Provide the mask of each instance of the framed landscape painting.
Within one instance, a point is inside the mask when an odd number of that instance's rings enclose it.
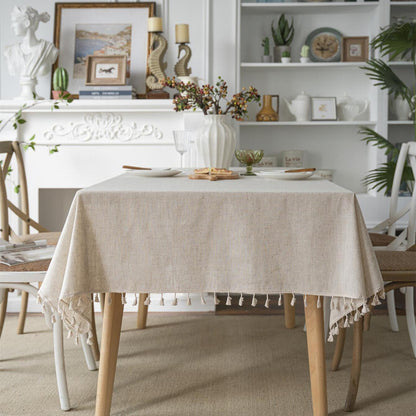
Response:
[[[155,2],[143,2],[139,3],[55,3],[55,21],[54,42],[59,51],[59,55],[53,69],[59,66],[65,68],[69,75],[69,84],[68,89],[74,96],[86,84],[87,68],[87,56],[97,56],[122,55],[126,56],[126,82],[134,87],[139,95],[146,92],[147,59],[150,49],[150,38],[147,28],[148,18],[154,15],[155,7]]]

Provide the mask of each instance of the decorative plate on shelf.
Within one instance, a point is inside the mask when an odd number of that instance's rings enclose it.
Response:
[[[314,62],[338,62],[341,60],[342,40],[342,34],[338,30],[327,27],[322,27],[311,32],[306,39],[305,44],[310,47],[310,59]]]

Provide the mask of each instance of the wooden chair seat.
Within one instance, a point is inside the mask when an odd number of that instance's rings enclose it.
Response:
[[[35,261],[33,262],[15,265],[13,266],[8,266],[4,264],[0,264],[0,272],[46,272],[48,269],[49,265],[51,261],[50,259],[46,259],[46,260]]]
[[[412,271],[416,273],[416,251],[410,250],[405,251],[377,251],[375,252],[379,265],[381,273],[395,271],[399,272],[408,271]]]
[[[395,238],[396,237],[385,234],[371,233],[369,233],[370,239],[374,247],[386,246],[395,240]]]

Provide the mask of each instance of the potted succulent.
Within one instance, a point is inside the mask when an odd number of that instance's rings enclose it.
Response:
[[[416,23],[413,19],[407,22],[399,21],[386,27],[372,40],[371,45],[375,50],[379,50],[381,57],[392,61],[411,55],[414,79],[410,82],[403,81],[392,69],[390,65],[383,60],[374,58],[369,60],[363,68],[371,79],[382,89],[386,90],[393,99],[400,99],[406,103],[413,120],[414,137],[416,141],[416,94],[414,87],[416,80]],[[362,140],[383,150],[388,160],[377,168],[370,171],[363,180],[364,184],[378,191],[384,190],[386,195],[391,191],[394,173],[399,152],[399,148],[386,138],[368,127],[363,127],[359,132],[364,136]],[[402,189],[410,188],[414,179],[410,166],[406,166],[402,178]]]
[[[71,97],[67,90],[68,86],[68,79],[69,81],[68,73],[65,68],[59,67],[54,71],[52,83],[53,87],[52,94],[53,99],[57,100],[58,99],[67,98]]]
[[[307,45],[303,45],[301,49],[300,58],[300,62],[303,63],[308,63],[310,62],[309,53],[310,47]]]
[[[279,19],[276,26],[274,25],[274,21],[272,21],[271,30],[275,46],[274,47],[274,62],[280,62],[283,51],[290,51],[290,46],[294,36],[294,29],[293,18],[290,24],[286,18],[284,13],[282,14]]]
[[[291,62],[290,51],[286,50],[287,51],[283,51],[282,54],[281,59],[282,63],[289,63]]]
[[[262,41],[263,50],[262,61],[264,63],[268,63],[272,62],[272,59],[270,55],[270,42],[269,37],[265,37]]]
[[[166,78],[164,85],[178,90],[179,94],[175,96],[173,101],[175,111],[183,111],[191,109],[195,110],[200,109],[204,115],[204,123],[201,127],[198,140],[196,142],[196,146],[198,154],[198,163],[206,167],[229,168],[235,150],[236,142],[236,135],[234,130],[228,123],[226,119],[229,113],[233,119],[240,120],[245,118],[248,112],[247,104],[251,102],[259,102],[260,96],[255,88],[251,86],[247,89],[243,88],[240,92],[234,94],[231,98],[227,98],[228,92],[228,85],[220,76],[214,85],[207,84],[200,87],[192,82],[185,83],[179,82],[174,78]]]

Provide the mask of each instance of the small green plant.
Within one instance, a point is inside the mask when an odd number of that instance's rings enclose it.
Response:
[[[62,92],[67,91],[68,87],[68,79],[69,81],[68,73],[65,68],[61,67],[59,67],[54,71],[53,78],[53,90]]]
[[[283,59],[284,58],[290,58],[290,51],[283,51],[281,55]]]
[[[293,18],[290,24],[286,18],[284,13],[280,17],[276,26],[274,26],[274,20],[271,25],[271,30],[275,46],[290,46],[294,36],[294,29]]]
[[[309,53],[310,47],[307,45],[303,45],[301,49],[301,51],[300,56],[304,58],[308,58],[309,57]]]
[[[262,45],[264,49],[264,51],[263,55],[265,56],[269,56],[270,54],[270,42],[269,37],[265,37],[262,41]]]

